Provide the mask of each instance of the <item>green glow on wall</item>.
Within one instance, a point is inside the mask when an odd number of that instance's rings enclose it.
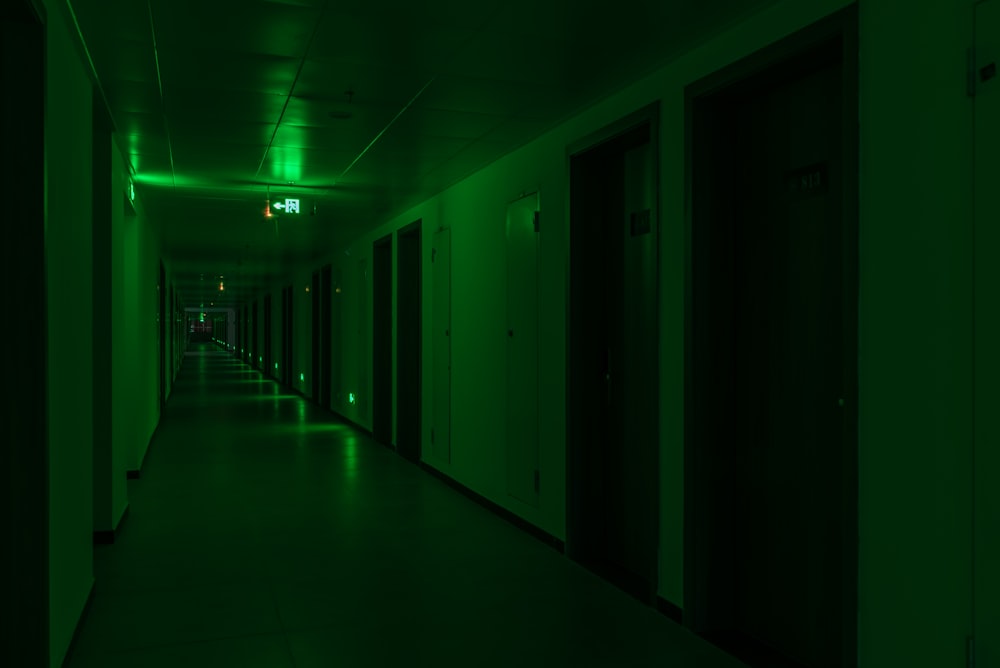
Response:
[[[349,403],[353,404],[356,402],[356,398],[354,393],[352,392],[350,393],[349,394]]]
[[[300,373],[300,381],[304,382],[304,373]]]
[[[278,364],[279,363],[275,362],[274,367],[276,369],[278,369]]]
[[[262,363],[262,356],[259,356],[258,359],[259,359],[259,363]]]

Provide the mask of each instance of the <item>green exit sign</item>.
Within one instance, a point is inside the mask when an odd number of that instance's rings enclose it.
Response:
[[[288,213],[300,213],[300,199],[293,199],[287,198],[282,202],[280,201],[273,204],[271,208]]]

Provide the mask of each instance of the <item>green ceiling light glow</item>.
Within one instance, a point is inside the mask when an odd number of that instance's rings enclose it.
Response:
[[[275,137],[279,143],[270,147],[266,159],[270,164],[271,177],[276,181],[283,183],[293,182],[298,183],[302,181],[304,157],[302,147],[306,145],[309,140],[306,136],[305,128],[289,124],[283,124],[278,130],[279,136]]]
[[[141,185],[157,186],[166,187],[204,187],[204,183],[194,177],[179,175],[175,178],[170,172],[137,172],[135,178],[135,182]],[[132,161],[136,160],[136,155],[131,155]],[[136,165],[137,170],[140,168]]]

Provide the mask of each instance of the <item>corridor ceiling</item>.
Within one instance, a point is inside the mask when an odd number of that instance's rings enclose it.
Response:
[[[173,268],[179,293],[186,304],[237,305],[286,277],[291,267],[307,265],[532,139],[585,106],[630,83],[700,41],[769,4],[772,0],[625,0],[619,3],[539,0],[66,0],[90,57],[120,143],[132,166],[137,193],[147,214],[163,226],[163,254]],[[298,215],[281,209],[287,199],[299,199]],[[218,276],[224,276],[226,292],[218,292]],[[263,216],[269,199],[274,216]]]

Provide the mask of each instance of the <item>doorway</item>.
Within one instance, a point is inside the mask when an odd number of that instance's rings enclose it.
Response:
[[[392,234],[373,242],[373,339],[372,360],[373,380],[372,429],[374,438],[384,445],[392,447],[392,411],[393,407],[392,376]]]
[[[580,148],[570,150],[570,284],[567,353],[567,554],[641,600],[652,604],[656,595],[658,530],[658,439],[657,203],[658,105],[653,105],[581,142]]]
[[[855,10],[846,10],[687,88],[690,217],[686,304],[685,531],[685,624],[754,665],[838,668],[855,664],[857,469],[856,400],[857,393],[856,126]]]
[[[282,354],[280,374],[281,382],[290,388],[293,384],[293,364],[292,360],[293,342],[292,336],[293,328],[293,285],[288,285],[282,289]]]
[[[331,309],[330,286],[330,265],[326,265],[319,270],[312,273],[311,293],[312,325],[312,375],[311,384],[313,401],[328,410],[331,406],[330,398],[331,386],[330,349]]]
[[[418,220],[397,232],[396,311],[396,444],[398,454],[417,464],[421,457],[422,368],[422,314],[421,221]]]
[[[321,296],[320,271],[315,271],[312,275],[310,290],[311,320],[312,337],[311,346],[311,358],[312,362],[311,377],[311,396],[313,401],[322,405],[321,396],[321,374],[322,362],[320,353],[322,337]]]

